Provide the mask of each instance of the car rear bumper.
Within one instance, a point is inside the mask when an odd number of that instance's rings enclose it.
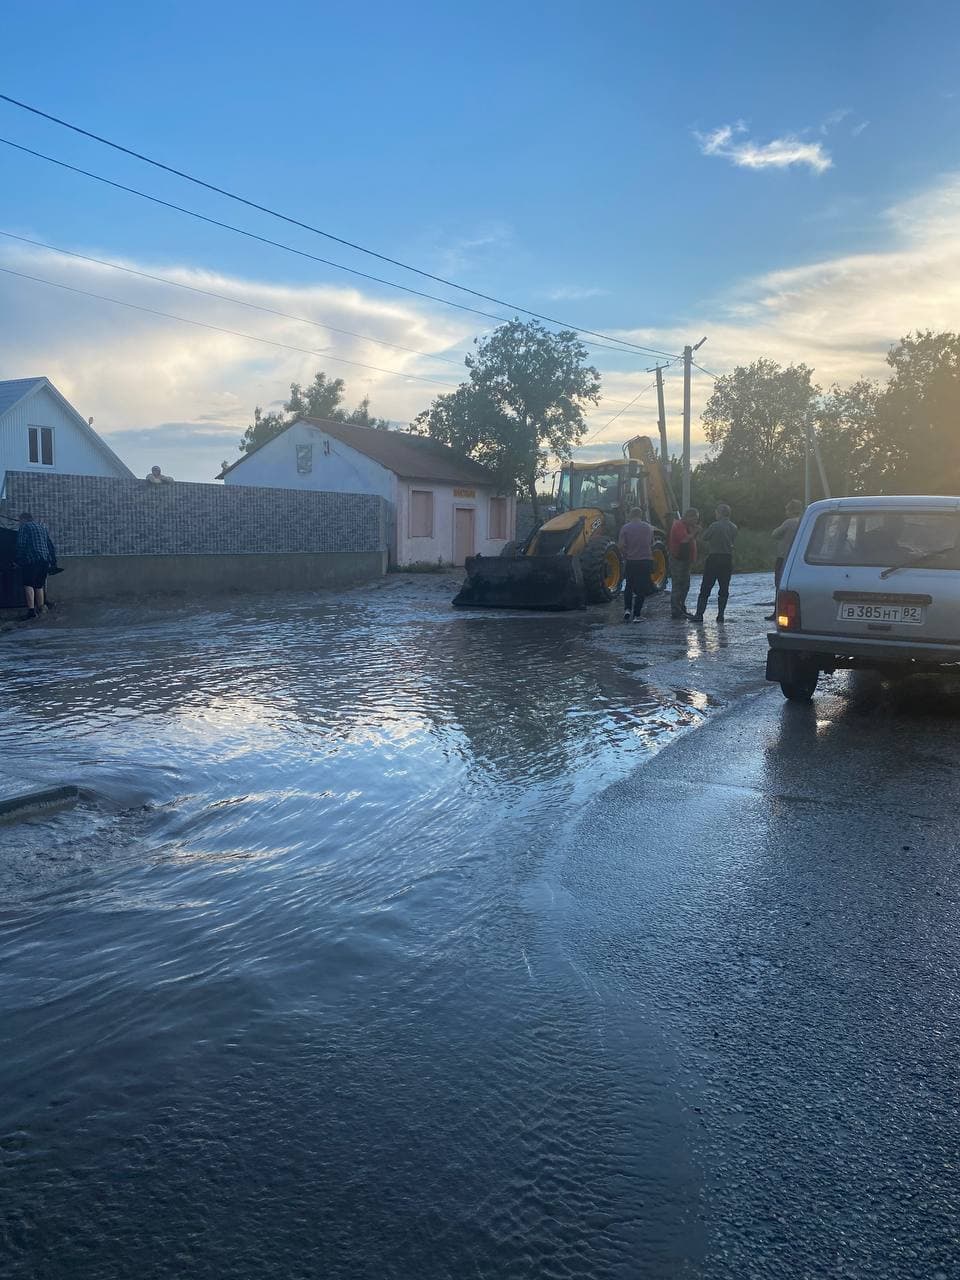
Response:
[[[777,681],[790,678],[790,673],[798,658],[809,656],[816,659],[822,670],[831,670],[839,668],[874,667],[908,665],[923,669],[933,669],[945,666],[960,664],[960,644],[932,643],[925,644],[910,640],[853,638],[821,634],[776,632],[768,634],[767,679]]]

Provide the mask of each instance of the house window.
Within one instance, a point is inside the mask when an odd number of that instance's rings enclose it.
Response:
[[[28,426],[29,448],[29,460],[32,465],[53,466],[53,429],[49,427]]]
[[[503,497],[490,497],[489,536],[491,540],[507,539],[507,499]]]
[[[410,537],[433,537],[434,496],[432,491],[411,490],[410,519]]]

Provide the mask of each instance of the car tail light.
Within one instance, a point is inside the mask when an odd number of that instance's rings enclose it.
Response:
[[[789,590],[780,590],[777,595],[776,622],[779,629],[793,631],[801,629],[800,600],[797,592]]]

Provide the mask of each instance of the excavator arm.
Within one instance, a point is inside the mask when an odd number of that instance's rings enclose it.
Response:
[[[627,442],[626,449],[629,458],[640,462],[644,469],[650,510],[649,517],[652,523],[667,532],[677,511],[676,502],[666,470],[659,459],[650,438],[645,436],[636,436]]]

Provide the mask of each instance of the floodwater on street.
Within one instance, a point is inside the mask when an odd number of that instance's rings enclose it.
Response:
[[[331,595],[75,607],[3,637],[5,679],[0,721],[0,794],[69,781],[85,789],[81,805],[0,826],[0,1136],[3,1256],[6,1276],[618,1277],[697,1274],[705,1246],[691,1116],[672,1081],[673,1055],[652,1007],[608,1003],[568,931],[574,910],[562,876],[566,836],[610,785],[738,694],[762,685],[765,578],[736,579],[730,626],[697,631],[671,623],[660,598],[640,625],[623,627],[614,607],[563,616],[452,611],[449,579],[422,577]]]
[[[716,626],[698,636],[668,621],[661,598],[636,627],[619,624],[616,607],[569,615],[453,612],[450,580],[423,577],[345,594],[73,609],[4,637],[3,792],[73,781],[89,792],[79,807],[0,826],[4,1251],[10,1275],[127,1275],[552,1276],[630,1274],[637,1247],[670,1271],[699,1256],[695,1172],[687,1162],[655,1030],[611,1026],[598,993],[564,946],[564,899],[556,866],[563,835],[601,790],[723,701],[725,680],[757,681],[755,653],[735,673],[718,663],[716,691],[693,686],[689,652],[722,653]],[[751,604],[749,625],[760,632],[762,611]]]

